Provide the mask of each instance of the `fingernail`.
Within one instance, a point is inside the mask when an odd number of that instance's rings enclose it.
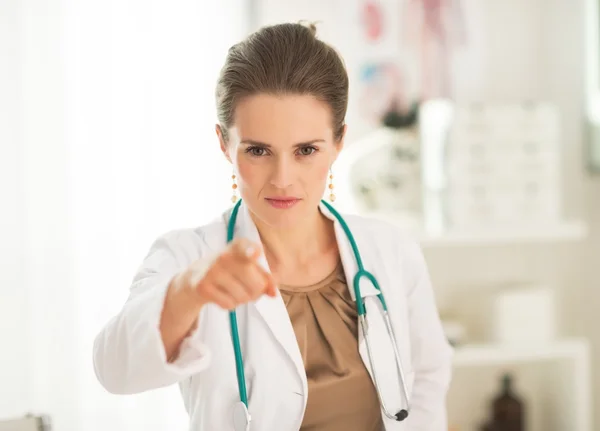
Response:
[[[249,257],[250,257],[254,254],[255,250],[256,249],[252,246],[248,246],[247,248],[246,246],[245,252],[244,250],[246,256]]]

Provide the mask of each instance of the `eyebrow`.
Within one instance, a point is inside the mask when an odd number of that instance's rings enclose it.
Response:
[[[257,141],[250,139],[244,139],[240,141],[240,144],[268,148],[272,147],[270,146],[272,145],[258,141]],[[314,144],[317,143],[322,143],[326,141],[323,139],[314,139],[312,140],[311,140],[295,144],[294,147],[301,147]]]

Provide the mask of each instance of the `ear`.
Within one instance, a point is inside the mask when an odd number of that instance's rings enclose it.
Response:
[[[335,147],[335,151],[334,158],[332,161],[332,165],[337,159],[344,146],[345,142],[345,138],[347,131],[347,127],[346,123],[343,127],[342,135],[340,139],[336,142]]]
[[[215,130],[219,140],[221,150],[226,158],[231,164],[232,162],[231,157],[230,157],[227,143],[223,135],[222,127],[218,124],[215,125]]]

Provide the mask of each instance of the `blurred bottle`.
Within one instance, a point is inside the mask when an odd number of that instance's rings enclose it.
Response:
[[[502,385],[500,393],[493,398],[492,405],[492,420],[481,428],[481,431],[525,431],[525,408],[524,403],[520,397],[515,393],[513,386],[513,377],[509,374],[505,374],[502,378]]]

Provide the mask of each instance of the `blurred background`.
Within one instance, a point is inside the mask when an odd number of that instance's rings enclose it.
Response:
[[[0,0],[0,374],[0,420],[11,420],[29,414],[47,416],[55,431],[187,430],[187,419],[176,387],[133,396],[110,396],[98,384],[93,373],[91,349],[96,332],[123,306],[132,277],[154,238],[165,231],[207,223],[230,204],[230,167],[222,156],[215,135],[214,85],[228,47],[261,26],[280,22],[317,21],[319,37],[335,46],[344,57],[352,81],[346,148],[334,168],[338,209],[393,221],[422,242],[447,335],[456,348],[454,377],[448,399],[450,430],[493,430],[494,417],[506,408],[525,417],[525,430],[600,431],[600,376],[594,366],[600,356],[600,283],[596,272],[600,259],[600,111],[600,15],[597,0],[109,0]]]

